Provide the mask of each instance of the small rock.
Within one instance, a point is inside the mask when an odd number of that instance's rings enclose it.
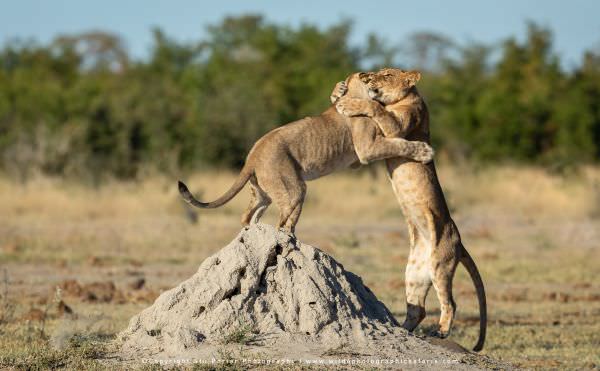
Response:
[[[139,278],[130,283],[129,287],[133,290],[139,290],[144,287],[144,286],[146,282],[144,278]]]
[[[70,279],[71,280],[66,280],[59,284],[59,287],[62,291],[62,293],[67,295],[74,296],[80,296],[82,292],[82,290],[81,286],[76,280]]]
[[[117,290],[115,285],[111,280],[106,282],[96,282],[88,284],[83,286],[81,296],[83,300],[91,302],[104,302],[106,303],[111,302]]]
[[[71,307],[68,305],[62,300],[60,300],[57,304],[57,308],[58,316],[73,315],[74,313]]]

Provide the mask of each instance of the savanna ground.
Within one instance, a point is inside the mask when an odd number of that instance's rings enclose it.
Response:
[[[0,368],[102,368],[97,359],[110,347],[109,343],[135,313],[148,306],[159,293],[193,274],[202,260],[229,242],[238,233],[240,217],[248,199],[247,190],[224,208],[197,213],[186,208],[179,199],[174,178],[156,177],[133,183],[111,183],[95,189],[63,180],[40,178],[21,185],[2,177],[0,184]],[[600,367],[600,188],[600,169],[591,167],[557,175],[540,169],[508,166],[486,169],[441,165],[440,178],[466,246],[475,259],[486,283],[489,308],[489,329],[484,354],[527,368],[575,369]],[[296,235],[304,242],[320,247],[361,277],[399,319],[405,317],[403,271],[409,249],[405,225],[383,170],[333,175],[309,184],[309,193]],[[477,305],[472,284],[461,267],[454,283],[459,311],[451,339],[469,348],[474,344],[478,329]],[[226,190],[234,180],[234,173],[210,171],[185,178],[202,199],[212,199]],[[433,290],[428,298],[428,316],[419,331],[431,330],[439,313]],[[273,223],[277,211],[273,206],[264,221]]]

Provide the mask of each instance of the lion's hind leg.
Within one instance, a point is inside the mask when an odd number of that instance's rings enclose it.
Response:
[[[300,216],[306,193],[306,185],[302,179],[298,178],[296,182],[287,182],[286,186],[279,191],[286,196],[280,198],[278,205],[280,211],[279,228],[284,228],[287,232],[294,233],[296,225]]]
[[[407,308],[406,318],[402,326],[409,331],[413,331],[421,322],[426,317],[425,306],[425,302],[427,295],[432,283],[430,277],[429,268],[423,255],[425,249],[422,244],[416,244],[411,250],[406,268],[405,279],[406,300]]]
[[[294,201],[295,205],[292,205],[292,210],[284,225],[284,229],[293,233],[294,233],[295,227],[297,223],[301,213],[304,201],[305,195],[305,190],[303,190],[299,197]]]
[[[456,310],[456,306],[452,292],[452,285],[453,279],[458,262],[456,258],[445,259],[441,262],[439,258],[436,259],[435,252],[432,256],[431,264],[433,283],[440,305],[440,311],[439,328],[436,335],[442,338],[449,336]]]
[[[269,169],[269,171],[262,172],[258,177],[260,185],[266,194],[277,206],[279,210],[279,218],[278,227],[283,228],[287,231],[293,233],[301,212],[306,192],[306,185],[299,173],[294,162],[290,159],[279,158],[276,169]]]
[[[242,225],[255,224],[259,221],[263,214],[271,203],[271,200],[267,194],[259,187],[255,177],[250,178],[250,185],[251,199],[247,209],[242,217]]]

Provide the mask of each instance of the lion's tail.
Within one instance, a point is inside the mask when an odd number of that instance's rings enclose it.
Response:
[[[482,350],[485,341],[487,325],[487,309],[485,289],[480,274],[476,265],[472,258],[464,247],[463,245],[460,261],[464,266],[468,272],[474,284],[476,291],[479,304],[480,322],[480,326],[479,337],[476,345],[474,346],[473,350],[478,352],[478,351]]]
[[[228,202],[238,194],[253,174],[253,169],[249,169],[248,166],[244,166],[235,182],[228,191],[216,200],[209,202],[202,202],[196,199],[189,190],[187,186],[182,181],[178,181],[178,188],[181,195],[186,202],[194,206],[201,208],[216,208],[221,206]]]

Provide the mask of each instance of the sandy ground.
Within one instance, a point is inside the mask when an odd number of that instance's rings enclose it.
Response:
[[[94,368],[114,336],[127,326],[129,318],[151,304],[159,294],[191,276],[203,260],[229,242],[239,231],[239,218],[248,198],[245,193],[225,208],[195,215],[184,209],[168,179],[159,179],[131,184],[113,184],[96,190],[49,179],[23,186],[0,180],[0,366]],[[483,354],[520,367],[574,369],[589,368],[600,365],[600,286],[596,277],[600,267],[600,203],[597,168],[575,175],[557,176],[535,169],[501,168],[488,173],[461,169],[441,168],[441,181],[467,248],[477,263],[485,281],[489,308],[489,331]],[[372,178],[365,173],[331,177],[309,184],[309,197],[296,234],[305,242],[318,246],[364,280],[365,284],[387,305],[397,319],[405,317],[403,270],[409,250],[404,222],[384,177]],[[451,340],[468,348],[475,343],[477,332],[477,304],[471,282],[461,268],[454,283],[458,313]],[[206,199],[217,195],[229,185],[234,177],[228,173],[192,176],[188,183]],[[428,296],[428,315],[416,335],[427,333],[437,321],[439,313],[435,295]],[[235,358],[236,345],[231,345],[223,357]],[[274,221],[273,211],[265,221]]]

